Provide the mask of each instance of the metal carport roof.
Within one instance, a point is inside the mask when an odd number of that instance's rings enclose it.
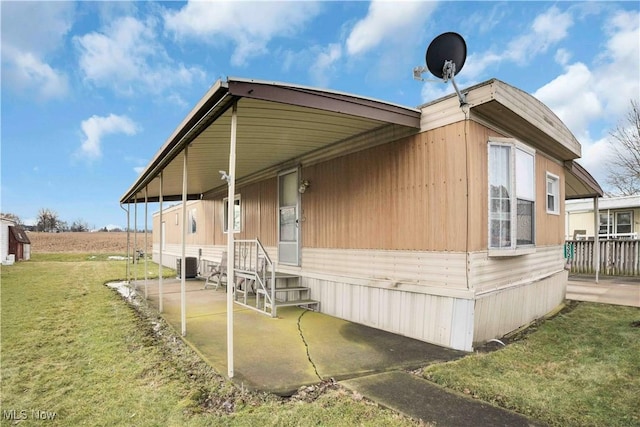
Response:
[[[121,198],[120,203],[140,202],[144,200],[146,187],[149,202],[158,201],[160,194],[160,172],[163,176],[162,194],[164,201],[182,199],[183,156],[178,156],[188,146],[187,168],[188,172],[187,198],[195,199],[218,188],[226,188],[226,184],[221,180],[219,170],[228,170],[231,126],[231,106],[237,101],[237,123],[236,180],[274,167],[296,158],[373,131],[389,127],[399,127],[409,132],[418,132],[420,125],[420,110],[343,93],[287,84],[232,78],[217,81],[172,134],[133,184]]]

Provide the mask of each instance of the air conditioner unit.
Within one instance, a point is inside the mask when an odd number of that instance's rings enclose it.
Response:
[[[185,278],[196,278],[197,274],[197,258],[193,257],[186,257],[185,260],[186,260],[185,273]],[[176,263],[177,278],[183,278],[181,273],[182,267],[181,258],[177,258]]]

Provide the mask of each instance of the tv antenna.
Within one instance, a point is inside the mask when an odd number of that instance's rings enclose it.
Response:
[[[455,81],[454,76],[460,72],[464,65],[467,53],[467,47],[465,41],[459,34],[452,32],[446,32],[436,37],[428,46],[425,57],[426,61],[426,66],[421,66],[413,68],[413,75],[415,80],[426,81],[422,78],[422,74],[428,70],[436,77],[447,83],[450,79],[460,101],[460,106],[466,105],[466,96],[460,92]]]

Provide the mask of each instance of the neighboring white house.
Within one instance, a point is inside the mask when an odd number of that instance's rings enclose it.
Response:
[[[599,239],[638,239],[640,235],[640,195],[612,197],[604,197],[599,200]],[[566,200],[565,205],[565,240],[586,239],[593,239],[594,235],[593,199],[584,199]]]

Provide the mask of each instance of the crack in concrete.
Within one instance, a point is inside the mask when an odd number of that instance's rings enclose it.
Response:
[[[309,361],[313,367],[316,375],[322,382],[324,380],[323,379],[318,372],[317,368],[311,357],[309,350],[309,346],[305,338],[301,328],[301,320],[304,315],[309,311],[307,310],[303,310],[298,319],[297,324],[298,330],[306,349],[307,357]]]

